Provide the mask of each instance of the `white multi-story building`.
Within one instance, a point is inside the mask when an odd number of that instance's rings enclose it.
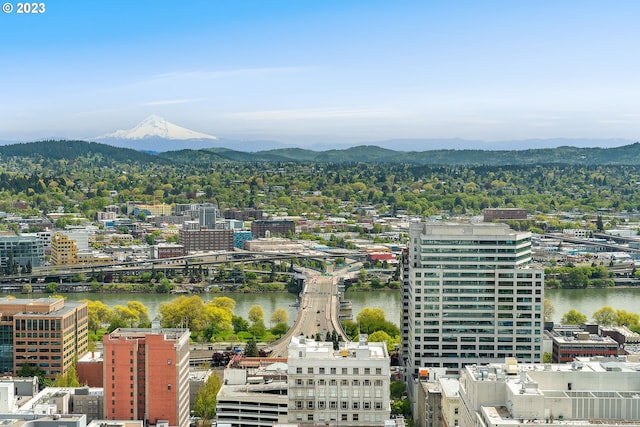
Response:
[[[335,351],[331,342],[320,342],[302,337],[293,337],[288,350],[288,396],[289,400],[288,415],[289,422],[305,425],[384,426],[390,415],[390,359],[385,343],[369,343],[364,335],[358,342],[342,343],[343,347]]]
[[[575,361],[571,364],[537,365],[520,365],[513,361],[502,364],[496,363],[482,366],[469,365],[462,371],[460,381],[460,427],[511,427],[527,425],[538,425],[548,427],[619,427],[640,425],[640,364],[610,359],[610,361]]]
[[[246,358],[237,355],[224,371],[224,382],[217,395],[216,414],[217,426],[242,427],[246,426],[259,427],[270,427],[287,421],[287,365],[275,359],[261,358]]]
[[[540,362],[542,354],[544,282],[542,269],[531,268],[531,233],[517,232],[502,224],[411,224],[409,249],[404,258],[403,311],[403,356],[408,377],[416,377],[420,367],[441,367],[459,369],[468,364],[487,363],[514,356],[524,362]]]

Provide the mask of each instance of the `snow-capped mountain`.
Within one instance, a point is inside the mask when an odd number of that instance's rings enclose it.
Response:
[[[174,140],[203,139],[217,140],[217,137],[188,129],[171,123],[156,115],[151,115],[129,130],[120,130],[105,135],[100,138],[113,138],[137,140],[153,137],[157,137]]]
[[[90,139],[116,146],[121,146],[138,150],[158,151],[159,152],[171,150],[209,148],[213,146],[212,142],[217,140],[217,137],[188,129],[169,122],[156,115],[151,115],[134,127],[126,130],[121,130]]]

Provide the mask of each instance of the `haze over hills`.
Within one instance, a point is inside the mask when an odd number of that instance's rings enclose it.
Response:
[[[264,156],[266,151],[277,150],[300,150],[308,152],[322,152],[341,151],[356,147],[367,146],[402,152],[423,152],[443,150],[520,151],[535,149],[546,149],[562,147],[589,148],[612,148],[633,144],[633,140],[610,138],[564,138],[493,141],[473,140],[457,138],[425,138],[395,139],[349,143],[334,141],[328,141],[309,144],[294,144],[262,139],[250,140],[224,138],[186,128],[170,122],[157,115],[151,115],[130,129],[119,130],[96,137],[82,139],[98,142],[118,147],[123,147],[141,151],[159,153],[181,150],[221,149],[245,153],[261,152]],[[76,140],[76,138],[52,137],[45,140]],[[0,145],[13,144],[26,141],[0,141]],[[306,153],[302,158],[314,158],[318,155]],[[271,153],[276,157],[281,157],[282,153]],[[366,159],[369,155],[364,153]]]

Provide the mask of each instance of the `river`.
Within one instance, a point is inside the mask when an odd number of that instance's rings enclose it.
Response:
[[[614,309],[621,309],[631,312],[640,314],[640,287],[636,288],[616,288],[573,290],[545,290],[545,296],[550,299],[555,308],[553,320],[558,323],[562,316],[571,309],[575,309],[584,314],[590,319],[594,312],[604,306],[610,306]],[[258,293],[254,294],[238,293],[206,293],[201,295],[205,302],[219,296],[228,296],[236,301],[235,314],[246,319],[249,310],[254,304],[263,307],[267,327],[269,327],[269,319],[275,308],[285,308],[289,315],[290,324],[297,317],[297,308],[292,305],[296,303],[296,296],[288,293]],[[374,292],[346,292],[346,298],[352,301],[354,318],[363,308],[382,308],[386,315],[386,319],[400,326],[401,312],[401,293],[397,291],[378,291]],[[108,294],[86,293],[69,293],[64,295],[69,301],[75,301],[83,299],[94,300],[100,300],[110,307],[117,305],[126,305],[127,301],[133,300],[142,302],[148,309],[151,320],[158,315],[160,304],[172,300],[177,295],[159,294],[138,294],[124,293]],[[33,294],[33,298],[47,296],[47,294]]]

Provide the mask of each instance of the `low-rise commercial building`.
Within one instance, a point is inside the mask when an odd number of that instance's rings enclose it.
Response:
[[[640,422],[640,364],[625,362],[612,358],[607,361],[588,361],[584,359],[568,364],[534,364],[520,365],[513,361],[507,361],[503,364],[494,363],[487,365],[468,365],[463,369],[460,380],[460,427],[512,427],[527,424],[537,424],[549,427],[595,426],[604,427],[638,426]]]
[[[292,337],[288,350],[289,421],[304,425],[322,425],[327,423],[344,426],[383,426],[390,416],[390,360],[385,343],[370,343],[363,334],[357,342],[343,343],[339,350],[334,350],[332,342],[320,342],[302,337]]]

